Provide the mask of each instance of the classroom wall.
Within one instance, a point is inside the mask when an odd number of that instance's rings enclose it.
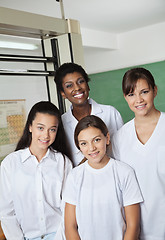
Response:
[[[132,31],[116,35],[116,44],[113,50],[108,50],[101,46],[104,42],[105,34],[101,32],[100,33],[103,43],[101,43],[101,38],[100,37],[96,40],[99,41],[100,38],[100,43],[95,46],[95,42],[93,49],[91,46],[89,47],[86,45],[91,45],[92,37],[90,34],[82,36],[82,39],[85,46],[84,47],[85,66],[88,73],[90,74],[112,70],[124,68],[134,66],[141,64],[146,64],[161,61],[165,59],[165,22],[162,23],[157,24]],[[109,40],[109,45],[112,46],[112,44]],[[86,39],[88,37],[91,39]],[[113,37],[114,41],[114,35]]]
[[[103,104],[112,105],[118,109],[118,110],[121,114],[123,118],[124,122],[126,122],[133,118],[134,116],[133,112],[130,110],[123,96],[122,89],[122,79],[124,74],[130,67],[129,68],[125,68],[117,70],[103,72],[101,73],[91,74],[89,75],[91,80],[89,83],[90,89],[90,97],[91,97],[98,102]],[[165,112],[165,100],[164,102],[165,96],[165,61],[160,61],[162,62],[155,62],[157,63],[138,65],[140,66],[148,69],[153,75],[155,79],[156,84],[158,88],[158,93],[155,99],[155,104],[158,109]]]
[[[162,61],[165,59],[165,22],[127,32],[119,34],[115,33],[110,33],[81,28],[83,45],[84,47],[85,69],[90,74],[93,81],[91,84],[91,96],[99,102],[107,104],[112,104],[122,111],[122,114],[125,121],[129,120],[133,116],[129,113],[123,111],[122,104],[126,104],[122,96],[121,89],[121,81],[124,71],[131,67],[139,65],[150,64]],[[32,84],[27,83],[27,77],[22,87],[18,82],[20,92],[26,99],[26,94],[33,96],[28,101],[27,110],[32,103],[29,101],[35,101],[47,98],[47,93],[42,89],[45,89],[45,84],[38,76],[35,80],[31,79]],[[5,89],[10,85],[10,89],[8,91],[8,95],[13,98],[18,95],[17,92],[12,91],[14,81],[7,83],[7,77],[0,76],[1,86],[0,93],[1,99],[7,97],[2,95],[5,93],[2,87],[3,84]],[[25,4],[18,5],[20,10],[24,10]],[[107,96],[104,96],[104,88],[106,85],[106,92],[108,92]],[[37,88],[38,96],[32,92]],[[164,95],[164,84],[161,90]],[[111,75],[107,74],[111,70]],[[119,76],[118,76],[114,73],[119,73]],[[115,93],[117,88],[119,92]],[[12,8],[16,7],[15,3]],[[160,71],[159,68],[154,70]],[[99,72],[101,74],[94,75]],[[29,88],[29,91],[24,90]],[[120,99],[121,104],[118,103]],[[17,66],[18,69],[21,66]],[[36,12],[39,13],[43,12]]]
[[[133,118],[134,114],[129,109],[122,93],[121,85],[123,76],[126,71],[132,67],[137,66],[145,67],[153,73],[158,87],[158,94],[155,100],[156,106],[160,111],[165,111],[164,97],[165,91],[165,28],[165,22],[163,23],[157,24],[132,31],[116,35],[116,39],[112,36],[113,41],[116,41],[116,46],[114,43],[110,42],[109,46],[115,49],[112,50],[104,48],[105,44],[101,43],[100,35],[104,40],[104,33],[101,36],[101,32],[99,37],[97,40],[97,46],[91,47],[91,39],[87,39],[87,35],[82,36],[85,45],[84,49],[85,63],[86,70],[90,75],[91,81],[89,84],[91,89],[90,96],[98,102],[104,104],[109,104],[115,106],[120,112],[123,118],[124,122],[126,122]],[[93,37],[89,33],[88,37]],[[86,46],[90,44],[90,48]],[[100,44],[98,42],[100,38]],[[106,48],[107,46],[107,40],[106,42]],[[100,45],[104,44],[104,46]]]

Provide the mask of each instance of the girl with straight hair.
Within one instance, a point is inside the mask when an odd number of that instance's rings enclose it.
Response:
[[[91,115],[80,120],[76,127],[74,136],[76,145],[87,159],[86,161],[72,170],[68,176],[64,193],[65,209],[65,232],[67,240],[102,240],[100,239],[109,240],[137,240],[139,233],[139,221],[140,217],[139,204],[142,200],[141,194],[133,170],[127,165],[121,162],[108,157],[105,150],[110,143],[110,136],[107,128],[104,122],[99,117]]]
[[[0,179],[0,217],[3,230],[7,240],[38,240],[42,239],[47,240],[57,240],[62,239],[63,235],[62,228],[63,224],[62,209],[63,211],[62,197],[66,176],[73,166],[68,158],[70,155],[66,145],[65,136],[60,114],[60,113],[56,106],[50,102],[46,101],[42,101],[35,104],[30,111],[26,123],[23,134],[16,148],[16,151],[10,154],[2,161]]]
[[[144,68],[133,68],[126,72],[123,78],[122,87],[124,96],[130,108],[135,113],[135,118],[124,125],[112,138],[112,148],[114,157],[130,165],[135,171],[137,179],[139,183],[144,201],[140,204],[141,210],[141,227],[140,240],[165,240],[165,219],[164,215],[165,211],[165,113],[161,112],[155,107],[154,100],[157,94],[157,87],[155,84],[154,78],[150,72]]]

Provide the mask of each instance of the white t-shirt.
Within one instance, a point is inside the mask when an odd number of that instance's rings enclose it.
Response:
[[[68,176],[66,183],[66,187],[64,191],[64,201],[73,205],[76,205],[76,217],[80,238],[84,240],[122,240],[126,226],[125,225],[123,206],[126,206],[141,202],[142,200],[141,194],[135,177],[133,169],[126,165],[122,163],[111,158],[107,165],[100,169],[95,169],[89,166],[88,161],[73,169]]]
[[[56,232],[61,224],[62,220],[62,196],[63,188],[67,174],[71,170],[72,166],[70,161],[65,155],[65,162],[62,154],[49,149],[46,154],[40,162],[38,162],[35,156],[30,154],[29,148],[17,151],[10,154],[2,161],[0,178],[0,217],[3,230],[8,240],[23,240],[24,237],[31,238],[35,238],[52,232]]]
[[[152,135],[145,145],[140,142],[137,137],[134,123],[134,119],[127,123],[113,136],[112,140],[112,146],[113,156],[118,159],[130,165],[135,171],[141,190],[144,201],[141,205],[141,240],[165,240],[165,113],[161,113],[159,120],[155,129]]]
[[[108,105],[104,105],[96,103],[94,100],[90,99],[88,99],[90,105],[91,103],[91,115],[95,115],[101,118],[105,123],[106,124],[109,131],[111,137],[122,125],[123,127],[123,121],[119,112],[112,106]],[[74,166],[77,166],[81,161],[84,157],[82,153],[80,151],[76,146],[74,140],[74,134],[75,128],[78,122],[76,118],[73,116],[72,111],[72,105],[69,110],[65,113],[62,115],[62,119],[67,138],[69,146],[70,146],[72,155],[72,158]]]

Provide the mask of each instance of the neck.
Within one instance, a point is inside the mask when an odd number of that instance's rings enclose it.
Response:
[[[37,158],[38,162],[40,162],[44,156],[45,156],[48,149],[41,151],[42,150],[37,150],[37,149],[32,147],[31,145],[29,148],[29,149],[32,155],[33,155]]]
[[[79,121],[84,117],[85,117],[91,114],[91,106],[88,101],[85,103],[86,104],[75,106],[74,104],[72,111],[73,116]]]
[[[138,124],[144,124],[142,125],[146,124],[150,124],[149,123],[154,121],[154,122],[156,121],[157,122],[160,116],[160,111],[158,111],[158,110],[154,108],[150,113],[144,116],[136,116],[135,114],[135,123]]]
[[[107,164],[110,160],[110,158],[106,155],[105,155],[101,162],[97,163],[93,162],[89,160],[88,159],[88,163],[92,168],[96,169],[100,169],[106,166]]]

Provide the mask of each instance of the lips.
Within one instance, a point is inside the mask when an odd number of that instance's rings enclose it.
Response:
[[[146,106],[146,104],[141,105],[137,106],[136,105],[136,109],[144,109]]]
[[[50,141],[48,140],[43,140],[39,139],[40,142],[43,143],[48,143]]]
[[[99,151],[94,153],[89,154],[90,157],[95,158],[99,153]]]
[[[73,96],[74,98],[78,98],[79,99],[83,97],[84,93],[78,93]]]

